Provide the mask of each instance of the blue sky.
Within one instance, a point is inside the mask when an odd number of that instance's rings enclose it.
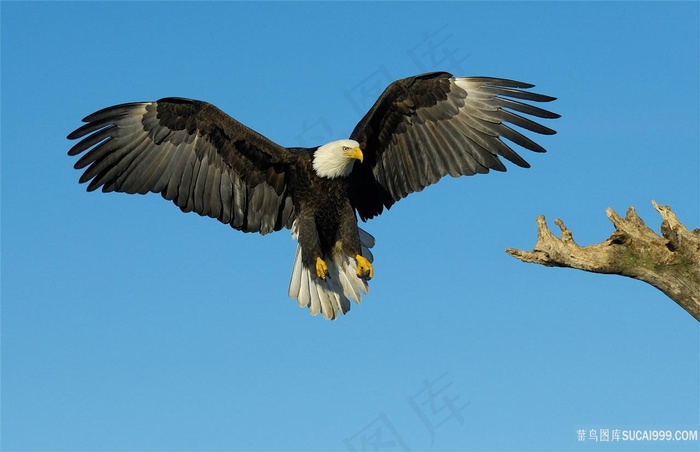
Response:
[[[536,235],[535,216],[563,219],[581,245],[602,241],[614,230],[604,213],[608,206],[622,214],[631,204],[653,230],[661,224],[650,200],[669,205],[689,227],[700,227],[698,2],[592,3],[121,3],[2,3],[2,449],[15,450],[698,450],[696,442],[595,442],[591,436],[626,430],[697,430],[700,423],[699,323],[656,289],[635,280],[525,264],[506,255],[504,248],[532,249]],[[265,237],[237,232],[208,218],[183,213],[159,196],[88,193],[78,183],[66,137],[88,113],[116,103],[182,96],[210,101],[242,122],[283,145],[315,145],[347,136],[387,82],[430,70],[511,78],[537,84],[536,91],[560,98],[549,106],[563,118],[548,122],[559,134],[540,139],[548,154],[521,153],[533,166],[526,170],[509,165],[508,173],[446,180],[404,200],[363,227],[377,238],[371,294],[335,323],[312,317],[286,296],[295,247],[288,230]]]

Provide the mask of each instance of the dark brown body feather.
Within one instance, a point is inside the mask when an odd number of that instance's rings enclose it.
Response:
[[[344,178],[328,179],[317,176],[313,169],[310,156],[314,150],[293,150],[303,155],[287,173],[291,194],[297,214],[299,233],[299,241],[302,251],[302,258],[305,265],[312,268],[318,255],[327,260],[336,246],[340,245],[347,255],[354,256],[360,253],[359,232],[357,228],[357,219],[349,195],[349,181]]]

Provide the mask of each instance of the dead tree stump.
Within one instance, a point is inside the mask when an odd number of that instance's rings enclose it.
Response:
[[[662,217],[661,236],[653,232],[636,213],[634,207],[629,208],[624,219],[608,207],[606,213],[616,229],[608,239],[600,243],[582,247],[575,243],[571,231],[558,219],[554,220],[561,230],[561,239],[555,236],[547,226],[544,216],[537,217],[538,231],[537,243],[532,251],[524,251],[508,248],[507,253],[523,261],[547,266],[566,267],[597,273],[616,274],[641,280],[648,283],[662,291],[700,322],[700,229],[688,230],[677,218],[668,206],[661,206],[652,201],[654,207]]]

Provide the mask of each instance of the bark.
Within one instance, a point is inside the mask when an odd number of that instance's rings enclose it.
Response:
[[[700,228],[689,231],[677,218],[668,206],[661,206],[652,201],[654,207],[662,217],[661,237],[649,229],[635,211],[634,207],[629,208],[624,219],[608,207],[606,213],[616,229],[608,239],[601,243],[583,247],[576,244],[570,231],[559,218],[555,220],[561,231],[561,238],[556,237],[547,226],[544,216],[537,217],[538,237],[533,251],[524,251],[508,248],[505,252],[523,261],[550,266],[574,268],[596,273],[617,274],[641,280],[648,283],[662,291],[700,322]]]

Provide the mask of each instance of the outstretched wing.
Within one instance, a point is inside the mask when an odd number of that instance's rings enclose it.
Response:
[[[530,167],[502,138],[535,152],[546,152],[542,147],[506,124],[510,123],[533,132],[549,135],[554,131],[518,114],[522,113],[542,118],[559,118],[556,114],[514,99],[537,102],[549,102],[556,98],[525,91],[534,85],[505,79],[478,77],[455,77],[445,72],[425,74],[396,81],[389,85],[374,105],[353,130],[351,138],[359,142],[364,154],[364,163],[356,162],[351,178],[351,195],[353,204],[363,220],[374,217],[410,193],[419,191],[448,174],[454,177],[487,172],[491,170],[506,171],[499,155],[522,167]]]
[[[212,217],[241,231],[267,233],[292,225],[294,209],[287,184],[286,173],[297,155],[244,126],[209,103],[188,99],[167,98],[152,102],[128,103],[107,108],[85,117],[86,124],[68,135],[69,139],[83,138],[67,153],[72,156],[84,153],[75,165],[75,169],[86,169],[80,178],[80,183],[90,182],[87,189],[91,191],[101,187],[103,192],[118,191],[132,194],[161,193],[164,198],[172,201],[185,212],[193,211],[201,215]]]

